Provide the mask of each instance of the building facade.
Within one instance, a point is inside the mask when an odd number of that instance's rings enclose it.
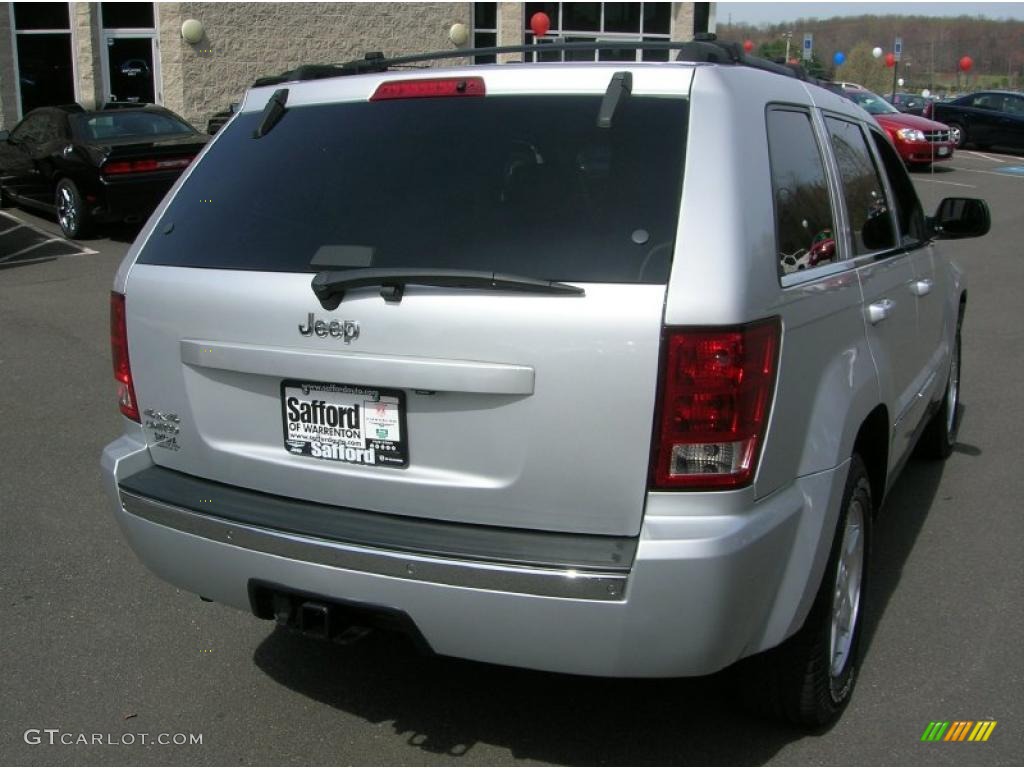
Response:
[[[466,38],[461,47],[535,44],[529,21],[538,10],[548,14],[551,29],[537,41],[538,53],[527,56],[537,60],[558,59],[561,55],[543,52],[543,43],[555,40],[690,40],[695,32],[714,30],[714,3],[454,3],[245,3],[163,2],[159,3],[0,2],[0,127],[8,129],[35,107],[78,102],[90,109],[111,101],[163,104],[202,129],[210,116],[237,101],[256,78],[286,71],[302,64],[340,63],[376,50],[391,56],[456,48],[462,32]],[[667,58],[667,52],[628,53],[646,59]],[[621,52],[601,52],[602,58],[621,57]],[[495,57],[479,57],[482,63]]]

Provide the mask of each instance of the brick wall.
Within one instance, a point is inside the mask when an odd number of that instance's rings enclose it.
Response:
[[[157,6],[164,104],[203,130],[209,116],[238,100],[257,77],[279,73],[307,63],[336,63],[359,57],[369,51],[382,51],[388,56],[454,48],[447,35],[452,23],[471,24],[471,3],[191,3],[162,3]],[[190,18],[199,20],[205,28],[205,38],[194,46],[183,41],[180,32],[182,22]]]

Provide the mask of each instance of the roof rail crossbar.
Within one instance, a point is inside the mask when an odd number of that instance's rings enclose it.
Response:
[[[305,65],[276,76],[261,78],[254,82],[253,87],[275,85],[291,81],[316,79],[386,71],[394,67],[441,60],[520,53],[551,53],[575,51],[632,50],[677,51],[676,61],[726,64],[748,66],[786,76],[807,79],[788,67],[744,54],[738,44],[718,41],[711,35],[705,35],[689,42],[647,41],[613,41],[554,43],[543,45],[522,45],[457,49],[387,58],[379,53],[369,53],[364,57],[339,64]]]

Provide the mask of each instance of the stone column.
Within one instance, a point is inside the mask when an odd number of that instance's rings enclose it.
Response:
[[[181,38],[181,25],[187,17],[189,3],[155,2],[156,15],[155,19],[160,63],[160,82],[156,83],[157,89],[162,97],[162,104],[172,111],[187,118],[186,112],[184,62],[184,50],[188,44]],[[200,131],[206,126],[201,126],[195,121],[191,121]],[[204,49],[201,43],[197,48]]]
[[[524,27],[524,4],[520,2],[499,2],[497,9],[497,46],[523,45]],[[523,54],[500,54],[497,58],[498,63],[505,63],[512,60],[523,60]]]
[[[687,42],[693,39],[694,13],[694,4],[690,2],[678,2],[673,4],[671,21],[670,36],[672,42]]]
[[[102,48],[98,3],[76,2],[71,4],[72,53],[74,58],[77,77],[77,90],[79,102],[87,109],[99,108],[106,100],[102,78],[102,57],[105,53]]]
[[[0,3],[0,127],[9,131],[17,121],[17,114],[15,80],[15,60],[16,52],[13,45],[10,24],[10,3]]]

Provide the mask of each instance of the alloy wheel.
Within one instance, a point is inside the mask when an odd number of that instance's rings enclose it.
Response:
[[[65,233],[71,233],[75,232],[78,221],[78,213],[73,193],[70,188],[66,186],[62,186],[58,191],[57,208],[58,220]]]
[[[833,685],[837,685],[849,661],[854,645],[854,637],[859,613],[864,562],[864,521],[865,511],[862,503],[857,497],[851,501],[847,514],[837,566],[832,604],[830,638],[830,669]]]

